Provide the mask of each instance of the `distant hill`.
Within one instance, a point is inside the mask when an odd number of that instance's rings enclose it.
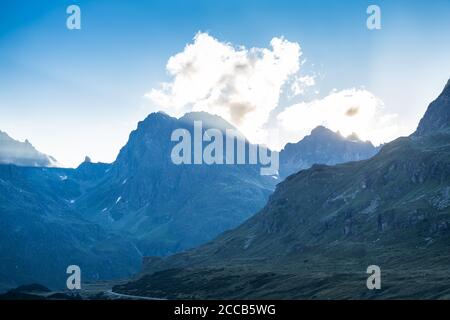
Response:
[[[223,234],[213,241],[199,248],[165,258],[147,258],[140,279],[114,288],[117,292],[156,297],[229,299],[246,298],[313,299],[398,298],[446,298],[450,296],[448,269],[450,257],[450,123],[447,119],[450,108],[450,94],[448,84],[441,95],[430,105],[415,134],[388,143],[371,159],[332,166],[317,165],[289,177],[279,185],[264,209],[237,228]],[[366,270],[369,265],[379,265],[382,271],[382,291],[371,291],[366,288]]]
[[[367,159],[373,156],[377,153],[378,149],[373,146],[371,142],[363,142],[355,135],[348,137],[344,137],[340,134],[332,131],[322,126],[313,129],[309,136],[307,136],[300,141],[294,144],[288,143],[280,153],[280,176],[284,178],[301,170],[307,169],[316,164],[322,164],[331,165],[353,161],[357,161]]]
[[[36,150],[27,139],[25,142],[20,142],[13,139],[7,134],[4,132],[0,131],[0,164],[14,164],[19,166],[40,167],[49,167],[56,166],[57,162],[53,157],[44,154]]]

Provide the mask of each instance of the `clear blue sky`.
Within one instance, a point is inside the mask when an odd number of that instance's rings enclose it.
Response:
[[[165,66],[169,57],[181,51],[199,31],[207,32],[221,41],[248,47],[267,47],[273,37],[280,36],[300,44],[307,62],[304,67],[320,75],[317,84],[321,92],[326,93],[335,88],[339,90],[363,86],[383,100],[390,112],[399,114],[403,126],[413,130],[428,104],[440,91],[450,76],[450,0],[418,1],[411,0],[367,1],[279,1],[250,0],[154,1],[128,0],[76,1],[42,0],[38,1],[2,0],[0,12],[0,129],[21,140],[28,139],[39,149],[54,156],[64,164],[74,166],[88,154],[96,161],[113,161],[120,148],[127,140],[129,132],[150,112],[144,94],[168,78]],[[382,30],[370,31],[366,28],[366,9],[369,4],[378,4],[382,10]],[[82,12],[82,30],[68,30],[66,26],[66,7],[71,4],[78,4]]]

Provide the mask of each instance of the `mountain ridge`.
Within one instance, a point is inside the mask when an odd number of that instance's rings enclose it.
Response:
[[[296,143],[288,143],[280,152],[280,176],[284,178],[301,170],[307,169],[316,164],[324,164],[331,165],[353,161],[357,161],[367,159],[373,156],[378,152],[379,148],[374,147],[370,141],[363,142],[354,134],[344,138],[339,132],[336,133],[323,126],[318,126],[311,131],[310,135],[305,136],[304,138]]]
[[[378,154],[370,159],[331,166],[317,165],[290,176],[279,185],[263,209],[239,227],[224,233],[211,242],[198,248],[164,258],[147,258],[140,276],[135,280],[114,288],[116,292],[180,299],[296,299],[315,299],[440,298],[448,297],[450,283],[446,272],[450,259],[449,250],[450,230],[450,136],[445,126],[441,128],[441,119],[435,117],[434,110],[445,110],[446,100],[438,99],[431,103],[424,118],[434,130],[426,134],[400,138],[383,146]],[[381,267],[385,285],[382,291],[370,291],[365,287],[367,266],[375,264]],[[444,102],[444,107],[436,105],[436,101]]]
[[[42,167],[52,167],[57,166],[57,161],[52,157],[40,152],[27,140],[23,142],[18,141],[10,137],[7,133],[0,130],[0,164],[13,164],[21,166]]]
[[[435,133],[438,131],[450,131],[450,80],[449,80],[441,93],[429,106],[423,117],[420,121],[418,126],[413,136],[422,136]]]

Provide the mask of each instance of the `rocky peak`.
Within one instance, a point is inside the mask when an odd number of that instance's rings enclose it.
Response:
[[[187,113],[182,117],[179,120],[185,123],[191,124],[195,121],[201,121],[203,128],[211,128],[218,129],[224,131],[228,129],[237,130],[234,126],[224,119],[218,115],[210,114],[206,112],[191,112]]]
[[[20,166],[45,167],[56,166],[56,161],[54,158],[44,154],[35,149],[28,139],[23,142],[17,141],[10,137],[7,133],[0,131],[0,164],[14,164]]]
[[[338,135],[338,134],[327,128],[323,126],[318,126],[312,130],[310,136],[333,136]]]
[[[424,116],[421,120],[417,129],[413,136],[423,136],[449,130],[450,128],[450,79],[444,88],[443,92],[439,96],[439,97],[430,104]]]
[[[445,87],[443,92],[447,95],[450,95],[450,79],[449,79]]]
[[[300,141],[296,143],[291,143],[287,144],[280,154],[280,174],[283,178],[300,170],[309,168],[315,164],[323,164],[332,165],[345,162],[361,160],[369,158],[376,154],[377,150],[370,142],[364,142],[359,139],[355,133],[346,138],[338,132],[335,132],[323,126],[319,126],[311,131],[311,134],[305,137]]]

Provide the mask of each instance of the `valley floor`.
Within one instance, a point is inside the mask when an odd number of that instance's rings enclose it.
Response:
[[[285,260],[275,263],[247,264],[241,263],[223,266],[213,265],[191,268],[179,268],[169,269],[145,275],[138,280],[115,286],[113,291],[125,294],[173,299],[450,299],[450,270],[445,266],[450,266],[450,254],[448,250],[444,251],[441,244],[418,248],[413,252],[408,252],[392,247],[378,250],[354,252],[354,257],[346,256],[339,256],[342,251],[336,248],[334,257],[329,251],[323,252],[328,256],[304,254],[290,257],[291,261]],[[369,290],[366,285],[368,276],[367,266],[378,263],[381,269],[381,290]]]

